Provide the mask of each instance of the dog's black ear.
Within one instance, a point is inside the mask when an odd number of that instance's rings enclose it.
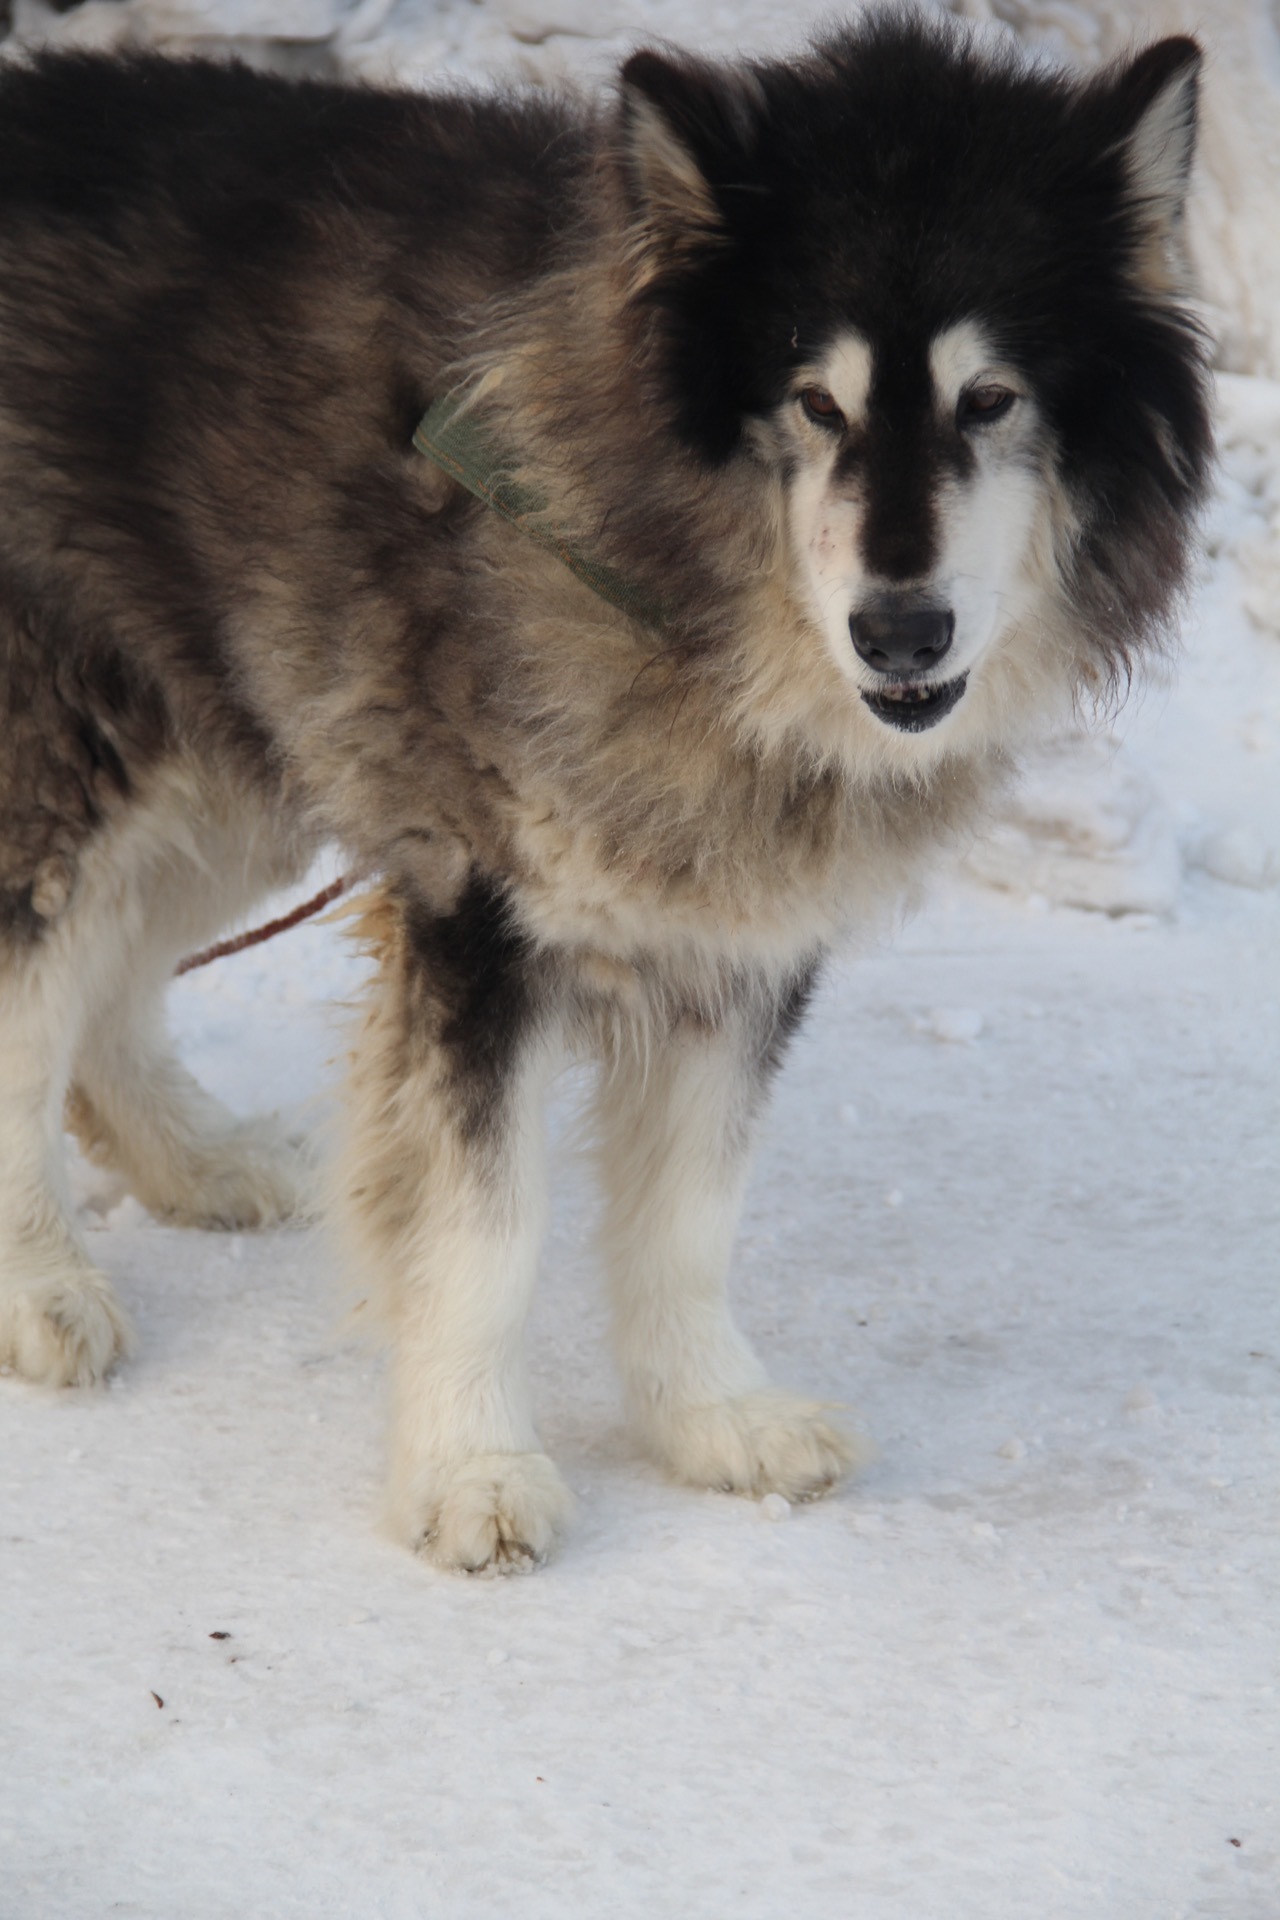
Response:
[[[1179,224],[1187,192],[1195,144],[1201,49],[1190,37],[1174,36],[1148,46],[1114,76],[1114,100],[1123,125],[1122,152],[1129,193],[1151,227],[1169,236]]]
[[[651,49],[632,54],[621,70],[621,128],[624,175],[634,209],[654,232],[710,235],[724,226],[715,188],[722,183],[740,184],[750,170],[749,159],[764,107],[763,93],[753,76],[728,70],[690,56],[671,57]]]

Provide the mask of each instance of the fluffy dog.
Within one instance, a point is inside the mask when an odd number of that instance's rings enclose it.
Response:
[[[1202,345],[1180,284],[1179,226],[1192,153],[1199,50],[1178,37],[1082,83],[977,44],[956,26],[893,12],[836,32],[793,60],[718,65],[655,50],[633,55],[610,102],[349,89],[161,58],[40,57],[0,79],[0,1360],[37,1381],[95,1382],[128,1346],[125,1319],[71,1223],[60,1166],[62,1118],[165,1219],[240,1226],[287,1216],[300,1190],[289,1144],[226,1113],[195,1086],[168,1048],[161,999],[176,960],[335,841],[373,884],[362,925],[379,963],[353,1071],[338,1200],[361,1280],[394,1339],[391,1507],[402,1536],[451,1568],[521,1566],[547,1554],[569,1499],[533,1428],[521,1341],[543,1224],[542,1093],[567,1048],[601,1059],[595,1126],[607,1199],[603,1243],[628,1404],[650,1449],[687,1482],[804,1500],[831,1486],[855,1455],[826,1408],[776,1389],[730,1317],[725,1280],[755,1119],[825,954],[900,896],[938,845],[972,825],[1027,730],[1124,678],[1174,609],[1210,455]]]

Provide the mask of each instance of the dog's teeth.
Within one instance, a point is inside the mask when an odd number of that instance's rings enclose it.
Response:
[[[961,675],[957,681],[919,685],[889,684],[871,692],[864,692],[863,698],[885,723],[904,731],[918,733],[933,725],[950,713],[965,691],[967,675]],[[919,718],[911,719],[906,711],[911,708],[920,708]],[[892,710],[895,706],[904,710],[900,716],[894,716]]]

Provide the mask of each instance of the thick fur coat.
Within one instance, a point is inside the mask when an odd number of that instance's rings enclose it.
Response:
[[[1209,454],[1201,344],[1180,292],[1179,227],[1192,147],[1198,50],[1174,39],[1085,84],[977,48],[956,28],[893,13],[836,34],[793,61],[721,67],[658,52],[633,55],[610,102],[400,93],[286,81],[202,62],[46,56],[0,79],[0,1361],[53,1384],[96,1381],[128,1346],[125,1319],[74,1230],[60,1166],[62,1118],[162,1216],[205,1224],[270,1222],[297,1206],[303,1172],[289,1143],[216,1107],[171,1056],[161,999],[176,960],[335,840],[371,885],[360,927],[379,964],[355,1058],[337,1202],[360,1281],[394,1340],[391,1510],[404,1537],[452,1567],[519,1566],[548,1552],[569,1504],[534,1430],[521,1346],[542,1221],[541,1095],[567,1049],[602,1061],[596,1115],[619,1364],[639,1431],[674,1472],[697,1483],[805,1499],[832,1485],[856,1453],[826,1409],[775,1389],[731,1320],[724,1283],[755,1117],[824,954],[900,898],[933,850],[971,825],[1029,729],[1124,677],[1174,609]],[[412,448],[425,409],[458,392],[561,542],[609,566],[665,611],[659,623],[626,615]]]

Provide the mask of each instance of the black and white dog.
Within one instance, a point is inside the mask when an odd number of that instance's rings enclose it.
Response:
[[[1193,143],[1199,50],[1172,38],[1085,82],[980,46],[956,25],[897,12],[865,18],[789,61],[725,64],[639,51],[608,101],[368,91],[154,58],[41,57],[0,79],[0,1362],[51,1384],[97,1381],[128,1346],[124,1317],[74,1229],[60,1171],[63,1120],[160,1215],[203,1225],[271,1222],[298,1202],[296,1156],[263,1122],[238,1122],[195,1087],[167,1045],[161,998],[175,961],[336,840],[371,883],[361,926],[380,963],[356,1054],[337,1200],[361,1281],[394,1338],[392,1508],[403,1537],[455,1568],[527,1565],[554,1543],[568,1497],[533,1428],[521,1344],[543,1217],[541,1096],[567,1050],[601,1059],[596,1121],[619,1360],[638,1429],[675,1474],[699,1484],[806,1499],[832,1485],[854,1453],[825,1408],[774,1388],[730,1316],[725,1280],[756,1114],[825,953],[892,904],[938,846],[973,823],[1023,737],[1078,699],[1121,682],[1175,607],[1209,457],[1202,341],[1184,303],[1178,238]]]

